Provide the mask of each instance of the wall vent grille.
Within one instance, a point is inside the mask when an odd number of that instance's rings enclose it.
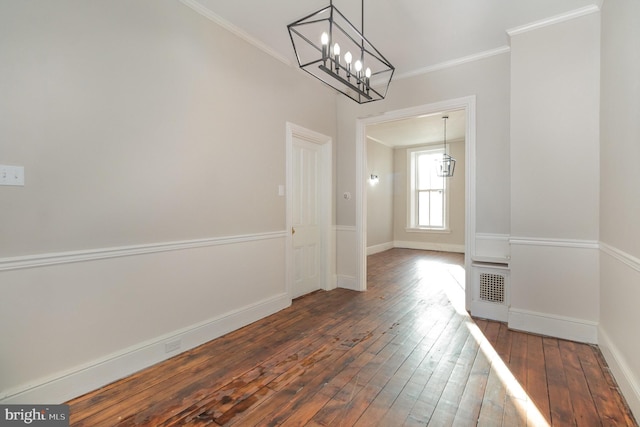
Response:
[[[504,304],[505,300],[505,276],[499,274],[489,273],[480,273],[480,298],[481,300],[490,302]]]

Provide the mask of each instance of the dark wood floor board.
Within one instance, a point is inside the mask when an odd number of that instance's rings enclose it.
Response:
[[[479,348],[479,344],[474,336],[470,334],[467,339],[449,377],[432,416],[433,420],[446,425],[452,424],[460,406],[460,400],[470,379],[473,364],[478,354]]]
[[[604,359],[599,349],[595,346],[580,346],[578,349],[581,363],[586,377],[589,378],[589,387],[594,398],[598,412],[602,421],[604,426],[627,426],[634,425],[635,421],[629,411],[627,403],[623,400],[618,388],[611,376],[609,368],[602,362]]]
[[[375,339],[376,337],[381,338],[386,334],[379,326],[373,327],[373,331],[366,332],[366,334],[357,332],[357,327],[353,330],[344,326],[335,330],[333,336],[334,342],[324,350],[330,351],[331,348],[338,349],[342,349],[349,352],[345,354],[345,360],[354,360],[358,358],[363,351],[373,349],[378,352],[387,345],[393,339],[393,335],[388,335],[389,340],[379,339]],[[315,364],[319,360],[325,358],[321,353],[314,354],[307,360],[299,360],[297,364],[299,369],[283,373],[279,379],[268,384],[268,387],[276,391],[282,390],[284,387],[288,386],[302,375],[306,375],[311,365]],[[347,335],[343,337],[342,342],[336,344],[337,339],[339,332],[352,332],[352,336]],[[336,366],[341,366],[347,363],[344,361],[336,362]],[[383,346],[380,348],[373,346],[373,342]],[[368,345],[356,345],[367,341]],[[265,411],[267,407],[263,405],[261,412]],[[372,326],[375,324],[370,324],[367,326]],[[341,372],[337,370],[337,375]]]
[[[573,415],[573,405],[569,391],[568,384],[557,339],[544,337],[543,340],[543,346],[545,357],[545,368],[547,377],[550,408],[551,421],[554,426],[575,426],[575,419]]]
[[[478,416],[478,426],[503,426],[505,404],[507,393],[502,379],[499,373],[499,369],[496,365],[492,365],[489,372],[480,410]]]
[[[430,367],[429,361],[435,358],[439,360],[442,356],[444,354],[444,350],[441,345],[432,345],[429,352],[427,353],[427,357],[423,358],[420,365],[418,369],[426,369],[429,373],[429,377],[432,373],[432,364]],[[462,321],[459,320],[453,320],[455,321],[448,322],[445,327],[448,331],[439,332],[431,337],[435,340],[434,344],[441,341],[439,340],[446,340],[446,337],[450,337],[454,335],[458,324]],[[346,406],[350,405],[348,399],[346,402]],[[357,393],[354,397],[358,398]],[[354,395],[349,398],[353,399]],[[422,383],[422,389],[424,386]],[[429,358],[429,353],[431,355]]]
[[[462,316],[454,316],[452,324],[442,336],[440,341],[443,345],[429,355],[422,367],[431,373],[420,395],[416,401],[408,417],[414,422],[426,424],[429,422],[459,357],[465,344],[470,337],[468,329],[464,323]]]
[[[407,357],[413,347],[418,344],[416,340],[412,341],[412,337],[417,336],[414,329],[411,325],[417,321],[414,311],[419,311],[417,307],[412,305],[413,309],[409,310],[409,312],[405,312],[401,317],[397,317],[398,321],[393,324],[406,324],[410,326],[406,328],[404,334],[398,331],[397,339],[393,340],[387,350],[391,348],[394,354],[392,357],[398,358],[398,353],[401,355],[398,359],[402,360]],[[296,407],[300,405],[301,399],[296,398],[288,402],[287,409],[291,405],[293,410],[282,411],[284,406],[280,405],[266,418],[274,422],[286,422],[286,415],[282,412],[294,412]],[[326,370],[321,373],[326,376],[321,378],[321,382],[326,385],[332,378],[326,375]],[[306,400],[313,401],[313,405],[319,405],[324,399],[320,397]],[[305,418],[301,411],[296,411],[296,418]],[[383,369],[390,369],[389,367],[391,362],[387,361],[383,366]],[[398,344],[400,351],[393,350],[393,346]],[[261,414],[267,410],[266,406],[261,408]],[[253,420],[243,420],[244,423],[251,423]],[[388,331],[378,331],[375,333],[385,333]],[[401,350],[408,345],[409,350]],[[310,404],[308,401],[305,401],[306,406]],[[418,308],[424,309],[423,306]],[[271,384],[269,387],[274,388]],[[394,375],[391,372],[390,376]],[[403,342],[403,335],[405,337]]]
[[[543,418],[547,423],[551,422],[549,397],[547,379],[545,368],[545,363],[542,337],[535,335],[527,335],[527,372],[526,391],[533,405],[529,408],[538,412],[541,418]],[[529,419],[533,418],[531,413]],[[537,415],[534,419],[538,419]]]
[[[445,317],[438,315],[432,326],[419,346],[419,351],[412,353],[412,359],[409,363],[402,366],[403,372],[399,373],[403,380],[404,384],[401,391],[392,403],[389,409],[380,420],[380,425],[397,425],[400,420],[405,420],[409,415],[413,407],[420,396],[425,385],[432,374],[432,370],[425,369],[430,356],[434,351],[438,342],[450,321],[451,317],[457,315],[451,311],[449,317]]]
[[[406,347],[405,351],[397,352],[369,383],[382,388],[380,392],[359,419],[356,425],[372,425],[382,420],[401,394],[417,369],[428,353],[433,344],[433,340],[425,334],[420,341],[415,343],[414,347]]]
[[[502,361],[506,364],[508,364],[511,357],[511,351],[513,336],[511,332],[508,328],[506,324],[500,323],[498,336],[496,342],[492,344],[495,350],[498,354]]]
[[[256,341],[250,329],[242,328],[216,340],[215,346],[206,344],[155,366],[155,371],[144,370],[119,382],[103,388],[99,394],[91,393],[81,397],[75,403],[79,414],[83,414],[85,418],[94,417],[86,422],[88,426],[94,425],[107,419],[111,419],[116,415],[103,410],[98,411],[100,401],[107,400],[117,404],[120,395],[120,390],[117,385],[121,387],[126,385],[134,397],[127,400],[126,404],[142,409],[145,405],[139,402],[145,402],[149,405],[154,404],[145,391],[151,390],[155,386],[168,383],[179,386],[181,381],[173,381],[177,376],[183,377],[185,381],[190,382],[189,378],[200,378],[203,372],[208,371],[213,375],[223,377],[222,373],[228,373],[231,366],[238,368],[237,359],[218,356],[231,352],[236,353],[245,353],[249,361],[253,354],[264,354],[263,348],[256,347]],[[278,319],[270,322],[263,319],[253,324],[261,339],[267,341],[275,332],[272,327],[279,324]],[[289,344],[290,336],[283,336],[270,341],[270,348],[276,349],[279,343]],[[291,329],[291,334],[306,331],[313,323],[309,322],[299,324],[297,329]],[[216,371],[211,371],[211,360],[216,360]],[[82,418],[78,417],[73,421],[78,425],[82,425]],[[336,294],[335,303],[341,301]],[[253,363],[249,363],[245,366],[250,369]],[[307,308],[303,304],[302,312]],[[122,410],[122,405],[118,407]]]
[[[291,307],[154,366],[69,402],[72,426],[250,426],[254,425],[315,426],[379,426],[471,425],[492,426],[544,425],[530,403],[535,403],[543,417],[554,426],[577,425],[615,425],[637,426],[598,348],[509,330],[505,324],[484,319],[471,319],[466,313],[457,311],[449,300],[462,301],[461,271],[464,255],[406,249],[394,249],[368,257],[368,291],[358,292],[342,289],[315,292],[294,300]]]
[[[487,321],[486,327],[482,330],[484,337],[488,343],[492,345],[495,350],[495,346],[498,340],[501,328],[504,324],[500,322],[492,321]]]
[[[514,377],[525,390],[527,386],[528,341],[527,334],[517,331],[512,331],[512,337],[513,335],[511,346],[510,357],[507,362]],[[515,392],[516,388],[509,390]],[[521,398],[524,396],[515,396]]]
[[[464,427],[476,424],[480,417],[480,413],[483,403],[491,366],[491,361],[488,355],[483,352],[481,348],[479,348],[474,359],[469,378],[464,388],[455,417],[452,424],[454,426]]]
[[[582,369],[578,356],[575,343],[567,341],[559,341],[560,354],[562,359],[570,395],[574,412],[574,417],[578,426],[600,426],[601,422],[598,416],[595,404]]]
[[[250,376],[246,383],[252,385],[255,380],[253,376],[255,372],[264,370],[262,366],[255,368],[255,358],[259,356],[269,360],[273,357],[285,353],[285,360],[292,346],[299,341],[300,331],[293,328],[279,340],[271,341],[271,345],[256,346],[255,339],[252,345],[253,351],[238,352],[239,357],[231,357],[222,350],[215,351],[216,356],[210,355],[208,373],[204,376],[200,371],[192,372],[186,372],[182,370],[179,380],[169,379],[165,381],[167,390],[178,396],[185,396],[181,399],[182,407],[177,408],[165,400],[156,398],[156,396],[140,393],[128,401],[128,405],[136,405],[135,417],[144,419],[151,423],[158,423],[166,421],[160,414],[165,414],[176,411],[180,413],[187,412],[198,406],[201,396],[208,396],[212,400],[222,391],[222,399],[228,398],[225,388],[230,386],[235,390],[238,379],[225,384],[225,373],[233,378]],[[329,319],[310,334],[314,339],[319,340],[326,329],[339,322]],[[89,419],[89,424],[101,422],[111,416],[107,411]],[[217,366],[213,370],[209,365],[213,363]],[[305,330],[309,330],[312,326],[308,323]],[[259,378],[260,381],[266,381],[270,378]],[[275,363],[283,363],[277,359]],[[191,378],[200,377],[195,381]],[[297,337],[298,341],[291,339]]]

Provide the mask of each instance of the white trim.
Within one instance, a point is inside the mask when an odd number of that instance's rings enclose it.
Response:
[[[628,365],[625,358],[619,350],[613,343],[601,325],[598,330],[598,345],[604,356],[610,369],[628,404],[636,418],[640,416],[640,379],[636,378],[632,370]]]
[[[601,251],[607,254],[628,266],[637,271],[640,272],[640,259],[637,258],[623,251],[605,243],[600,241],[600,247]]]
[[[425,250],[446,252],[465,253],[465,245],[441,243],[429,242],[405,241],[394,241],[393,246],[397,248],[416,249],[421,250]]]
[[[441,63],[436,64],[423,68],[396,75],[394,75],[394,80],[399,80],[437,71],[444,69],[453,67],[467,63],[480,60],[505,53],[509,53],[511,49],[510,46],[502,46],[497,48],[481,52]]]
[[[487,233],[482,233],[478,232],[477,231],[476,236],[477,239],[490,240],[503,242],[507,242],[508,243],[510,236],[509,234]]]
[[[340,288],[357,291],[362,291],[362,289],[359,289],[357,285],[357,281],[355,277],[354,276],[342,275],[337,275],[337,286]]]
[[[598,334],[598,322],[544,313],[510,308],[509,313],[508,328],[565,339],[593,344],[597,344]]]
[[[349,232],[356,232],[356,228],[355,226],[337,225],[336,224],[335,229],[336,231]]]
[[[281,62],[292,67],[294,65],[289,58],[283,56],[275,50],[258,39],[252,36],[246,32],[218,15],[206,7],[201,4],[201,2],[194,0],[178,0],[182,3],[201,15],[209,19],[233,34],[261,50]]]
[[[531,246],[546,246],[559,247],[572,248],[595,249],[599,249],[599,245],[598,241],[592,240],[564,239],[536,238],[534,237],[512,237],[508,238],[511,245]]]
[[[591,5],[570,11],[520,26],[505,30],[510,37],[521,34],[530,31],[556,24],[577,18],[594,13],[599,12],[600,8],[596,5]]]
[[[472,307],[471,312],[473,317],[494,320],[501,322],[507,322],[509,314],[509,307],[504,304],[492,303],[477,299],[472,302]]]
[[[359,289],[366,290],[366,199],[366,178],[364,174],[366,158],[366,125],[375,124],[427,114],[438,113],[449,110],[464,109],[466,115],[465,150],[465,251],[469,256],[465,256],[465,277],[466,283],[471,283],[471,257],[475,252],[476,202],[476,95],[469,96],[387,112],[374,116],[356,120],[356,255],[357,259],[356,278]],[[472,295],[468,286],[465,292],[465,307],[468,311],[471,307]]]
[[[447,228],[443,229],[429,228],[405,228],[405,232],[410,233],[415,233],[436,234],[451,234],[451,230]]]
[[[388,242],[380,244],[367,247],[367,255],[371,255],[382,252],[394,248],[394,242]]]
[[[4,404],[31,403],[60,403],[98,388],[176,355],[176,353],[165,353],[165,343],[180,339],[182,352],[186,351],[281,310],[291,305],[291,300],[287,294],[280,294],[176,331],[149,340],[104,357],[45,378],[41,378],[33,382],[11,390],[3,391],[0,397],[0,403]]]
[[[48,253],[33,255],[14,257],[0,258],[0,271],[13,270],[79,262],[90,261],[120,257],[124,257],[163,252],[231,244],[287,237],[286,231],[271,232],[190,240],[126,246],[54,253]]]
[[[510,260],[510,251],[509,240],[510,236],[508,234],[486,233],[476,233],[475,238],[476,250],[472,257],[473,262],[503,263],[508,264]]]

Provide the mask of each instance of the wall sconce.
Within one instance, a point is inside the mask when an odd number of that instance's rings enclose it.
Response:
[[[371,185],[375,185],[379,182],[379,178],[378,175],[372,174],[370,176],[370,180],[369,180]]]

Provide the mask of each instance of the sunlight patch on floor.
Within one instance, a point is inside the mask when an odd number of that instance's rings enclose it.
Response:
[[[497,375],[506,390],[505,403],[507,399],[511,399],[521,419],[528,425],[538,427],[550,427],[548,422],[505,363],[469,315],[465,307],[465,293],[464,289],[465,279],[465,270],[463,266],[422,260],[417,263],[418,275],[422,278],[428,278],[431,284],[437,284],[444,291],[456,312],[464,317],[467,328],[478,344],[481,352],[489,361],[492,369]]]
[[[473,320],[470,319],[465,323],[471,334],[479,345],[482,352],[491,364],[491,369],[496,372],[507,391],[507,396],[512,396],[519,415],[522,420],[527,420],[527,425],[547,427],[550,425],[521,385],[517,380],[479,328]]]

